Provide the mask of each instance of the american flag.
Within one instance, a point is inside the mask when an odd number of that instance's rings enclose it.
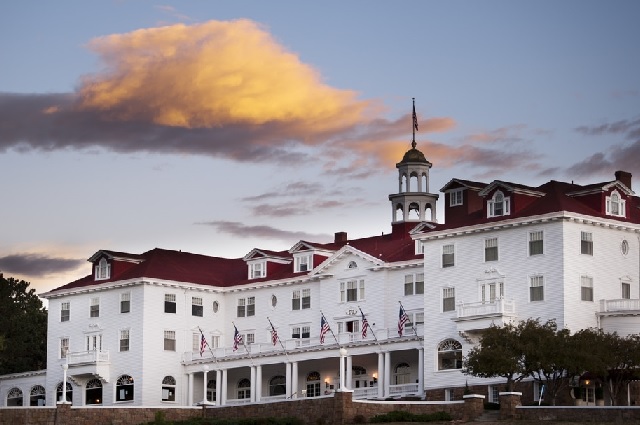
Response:
[[[238,349],[239,343],[240,345],[243,341],[243,338],[241,334],[238,331],[234,324],[234,326],[235,330],[233,342],[233,351],[235,351]]]
[[[365,316],[361,309],[362,321],[362,337],[363,339],[367,337],[367,331],[369,327],[368,321]]]
[[[414,102],[413,109],[413,125],[415,130],[418,131],[418,123],[417,116],[415,110],[415,104]]]
[[[202,357],[204,351],[208,345],[208,344],[204,335],[204,334],[201,333],[200,348],[200,356]]]
[[[271,334],[271,338],[273,345],[277,345],[276,344],[278,340],[278,335],[276,330],[273,325],[272,323],[271,325],[271,329],[272,327]]]
[[[398,329],[398,333],[400,337],[403,336],[404,327],[405,323],[409,321],[409,317],[408,317],[401,304],[400,306],[399,314]]]
[[[321,344],[324,343],[325,337],[325,336],[330,329],[329,325],[324,316],[322,314],[321,321],[320,340]]]

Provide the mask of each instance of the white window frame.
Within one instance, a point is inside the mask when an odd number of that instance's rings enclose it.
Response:
[[[462,344],[458,341],[452,338],[448,338],[440,342],[437,347],[437,367],[439,371],[458,370],[462,370],[462,363],[463,359],[462,354]],[[451,360],[453,360],[453,367],[450,367]]]
[[[340,303],[348,303],[360,301],[364,300],[365,296],[365,279],[352,279],[340,282]]]
[[[194,316],[199,317],[203,317],[203,312],[204,310],[203,305],[203,301],[202,297],[196,297],[192,296],[191,309],[191,315]]]
[[[294,260],[295,264],[295,272],[306,272],[310,271],[313,267],[313,258],[312,254],[306,253],[308,254],[299,255],[295,256]]]
[[[593,302],[594,298],[594,294],[593,277],[588,275],[583,275],[580,277],[581,285],[581,301]]]
[[[544,301],[544,290],[545,284],[543,275],[538,274],[529,276],[529,302],[537,302]],[[534,288],[543,288],[540,290],[535,289],[535,292],[541,292],[541,294],[536,294],[536,298],[540,299],[534,299]]]
[[[100,317],[100,298],[98,297],[94,297],[90,299],[90,317],[92,318],[96,318]]]
[[[415,254],[424,254],[425,246],[424,247],[424,242],[421,240],[416,240],[415,243]]]
[[[498,386],[494,385],[489,385],[488,388],[488,402],[491,403],[499,404],[499,390]]]
[[[455,267],[455,244],[447,244],[442,246],[441,265],[442,268]],[[450,261],[448,261],[450,257]]]
[[[480,284],[480,299],[482,303],[492,303],[499,299],[504,298],[504,284],[502,280],[498,281],[491,281]]]
[[[61,305],[61,313],[60,320],[61,322],[65,322],[70,320],[70,302],[62,302]]]
[[[255,343],[255,334],[254,332],[250,332],[243,335],[243,341],[246,345],[250,345]]]
[[[121,329],[119,332],[119,351],[122,352],[130,351],[130,329]],[[126,343],[123,342],[126,341]]]
[[[176,314],[177,312],[176,294],[170,293],[165,293],[164,298],[164,310],[162,310],[166,313],[172,314]],[[172,304],[173,306],[173,310],[175,311],[167,311],[167,307],[171,306]]]
[[[581,231],[581,254],[593,256],[593,236],[592,232]]]
[[[463,194],[464,188],[459,188],[461,189],[455,189],[450,192],[449,197],[450,201],[450,205],[451,207],[456,206],[463,205]]]
[[[239,298],[237,304],[237,317],[246,317],[255,316],[255,296],[250,296],[252,297]]]
[[[484,261],[488,262],[499,261],[499,246],[497,236],[492,238],[488,238],[484,240]],[[490,258],[492,253],[496,252],[495,253],[495,258]]]
[[[456,310],[455,301],[455,287],[443,287],[441,293],[442,305],[441,303],[442,312],[454,311]]]
[[[68,337],[61,337],[60,340],[60,352],[59,350],[60,359],[64,359],[68,356],[70,343],[70,338]]]
[[[164,330],[164,343],[163,345],[164,351],[177,351],[176,342],[176,331],[174,330]]]
[[[528,231],[528,256],[544,255],[545,250],[544,237],[544,230],[537,230],[533,231]],[[532,248],[538,246],[538,244],[541,245],[541,252],[531,252],[534,251]]]
[[[120,312],[121,314],[128,313],[131,311],[131,294],[130,292],[120,293]]]
[[[631,297],[631,282],[626,280],[622,280],[621,283],[621,298],[624,299],[630,299]]]
[[[404,296],[419,295],[424,294],[424,273],[417,273],[413,274],[409,274],[405,275],[404,292]]]
[[[110,278],[110,272],[111,266],[108,262],[106,258],[103,258],[96,264],[95,269],[95,280],[105,280]]]
[[[606,203],[606,214],[609,215],[619,217],[626,217],[626,202],[621,196],[617,190],[613,190],[610,195],[605,197]]]
[[[503,191],[497,190],[491,199],[487,201],[487,214],[488,218],[494,217],[505,216],[510,215],[510,197],[504,195]],[[502,209],[498,209],[499,206]]]
[[[266,260],[263,260],[259,261],[253,262],[249,264],[249,279],[253,279],[262,278],[266,277]]]

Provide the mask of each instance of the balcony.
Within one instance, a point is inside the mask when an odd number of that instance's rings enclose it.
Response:
[[[598,314],[601,316],[624,315],[636,315],[640,314],[640,299],[614,299],[612,300],[600,300],[600,310]]]
[[[69,376],[77,383],[80,381],[85,381],[89,379],[96,378],[100,379],[105,382],[109,382],[110,372],[110,360],[109,351],[105,350],[88,350],[90,351],[72,352],[67,353],[68,370]]]
[[[600,328],[606,332],[615,332],[622,336],[626,336],[631,334],[635,334],[640,327],[640,299],[614,299],[612,300],[600,300],[600,308],[597,314]]]
[[[514,300],[507,300],[500,298],[492,301],[484,302],[460,303],[457,306],[457,312],[456,317],[452,319],[457,325],[458,333],[469,342],[473,342],[483,330],[489,328],[492,324],[498,326],[513,322],[517,318]]]

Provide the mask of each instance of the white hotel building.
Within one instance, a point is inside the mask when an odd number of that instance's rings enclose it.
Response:
[[[455,389],[468,385],[486,385],[490,401],[494,395],[493,386],[503,381],[468,377],[461,372],[462,356],[477,343],[482,330],[491,325],[531,318],[556,319],[559,326],[573,331],[592,326],[626,335],[640,331],[640,200],[631,189],[631,174],[617,171],[615,180],[586,186],[552,181],[536,188],[502,181],[484,183],[454,179],[444,186],[445,223],[434,220],[438,195],[429,193],[430,164],[414,144],[398,165],[399,191],[389,196],[392,208],[392,230],[390,234],[350,240],[345,232],[337,232],[333,244],[300,241],[286,251],[277,252],[255,248],[242,258],[226,259],[157,248],[140,254],[100,250],[89,258],[92,274],[42,295],[49,303],[47,370],[0,376],[0,405],[54,405],[61,397],[65,376],[67,397],[75,405],[193,405],[205,401],[219,405],[265,402],[288,398],[327,396],[341,388],[354,390],[354,398],[394,398],[412,396],[451,400]],[[400,304],[409,316],[401,336],[398,331]],[[321,343],[320,325],[323,314],[331,329]],[[234,350],[234,325],[245,342]],[[371,326],[363,337],[361,311]],[[273,345],[271,323],[280,337]],[[201,354],[202,334],[208,345]]]

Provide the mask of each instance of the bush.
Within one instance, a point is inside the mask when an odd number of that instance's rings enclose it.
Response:
[[[450,414],[443,412],[436,412],[432,414],[414,414],[403,411],[395,411],[382,415],[377,415],[371,418],[370,422],[375,423],[404,422],[423,422],[446,421],[450,421],[453,419]]]

